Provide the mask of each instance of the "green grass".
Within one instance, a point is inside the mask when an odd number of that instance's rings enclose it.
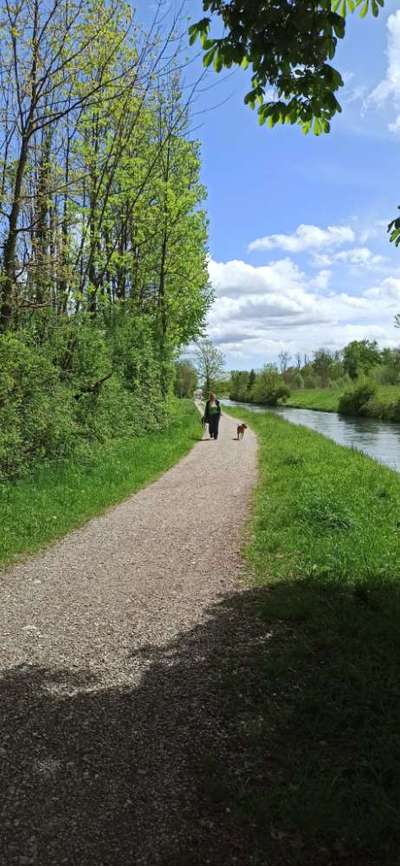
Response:
[[[344,448],[307,429],[294,426],[272,414],[259,415],[241,410],[240,417],[258,434],[260,472],[247,555],[255,577],[253,593],[263,636],[256,639],[249,669],[256,672],[256,682],[247,686],[248,739],[253,737],[252,752],[262,754],[265,768],[237,794],[234,806],[238,821],[246,819],[254,829],[254,863],[272,866],[343,864],[354,866],[394,866],[400,862],[400,638],[400,476],[360,454]]]
[[[280,578],[319,575],[340,582],[396,580],[400,577],[400,476],[358,452],[337,445],[323,436],[285,421],[271,413],[259,414],[240,411],[261,437],[261,477],[255,539],[251,548],[251,559],[256,568],[268,569],[269,575]]]
[[[202,435],[198,412],[190,401],[184,400],[177,402],[168,430],[141,438],[118,440],[104,444],[94,443],[88,456],[77,460],[50,463],[41,467],[29,477],[0,485],[0,564],[8,563],[22,555],[36,551],[46,544],[64,535],[87,520],[152,481],[178,461]]]
[[[286,405],[298,408],[305,408],[314,409],[322,411],[337,411],[340,397],[344,391],[337,389],[333,389],[327,388],[325,389],[305,389],[293,391],[287,401],[285,401]]]
[[[327,389],[307,389],[292,391],[291,395],[286,402],[286,405],[298,408],[304,408],[330,412],[337,411],[340,398],[344,392],[349,390],[349,388],[343,389],[325,388]],[[374,401],[375,406],[380,410],[375,413],[375,407],[371,405],[371,413],[368,413],[373,417],[378,417],[383,408],[383,414],[385,414],[385,409],[389,409],[390,405],[400,399],[400,387],[395,385],[378,386]]]

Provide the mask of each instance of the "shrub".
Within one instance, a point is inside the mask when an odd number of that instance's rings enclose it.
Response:
[[[391,403],[386,409],[386,418],[391,421],[400,422],[400,399]]]
[[[304,375],[304,388],[309,389],[314,389],[318,387],[318,385],[317,378],[313,375],[309,373],[308,373]]]
[[[280,402],[285,402],[290,396],[290,389],[286,386],[283,385],[271,390],[269,394],[265,395],[265,405],[276,406]]]
[[[360,415],[367,414],[366,404],[376,394],[376,384],[373,382],[366,381],[361,383],[351,390],[344,393],[339,401],[338,410],[340,414],[347,415]]]
[[[4,478],[17,474],[35,459],[64,454],[71,448],[76,434],[73,399],[70,389],[59,381],[58,371],[48,358],[37,348],[24,341],[23,336],[4,335],[0,339],[0,477]]]
[[[283,401],[290,396],[290,391],[283,381],[276,369],[271,366],[266,366],[257,376],[253,391],[253,397],[254,401],[263,405],[276,406],[280,400]]]
[[[298,372],[294,375],[293,380],[293,386],[298,389],[303,389],[305,386],[304,379],[301,373]]]
[[[377,397],[373,396],[363,405],[361,414],[364,416],[380,419],[388,418],[388,406]]]
[[[132,316],[116,317],[111,327],[106,327],[100,315],[96,323],[86,314],[73,317],[48,315],[35,318],[26,330],[0,337],[0,480],[20,475],[39,461],[73,453],[84,455],[94,439],[104,442],[109,438],[132,436],[165,428],[168,422],[169,402],[162,392],[158,345],[151,324]],[[163,371],[167,385],[172,383],[172,364],[166,353]]]

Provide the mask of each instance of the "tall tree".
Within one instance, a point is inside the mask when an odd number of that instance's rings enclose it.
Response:
[[[206,338],[202,338],[197,342],[196,353],[196,364],[198,373],[203,385],[203,391],[205,395],[208,395],[217,380],[223,376],[225,365],[224,357],[221,351],[214,345],[210,339]]]
[[[344,348],[343,353],[343,365],[345,372],[349,374],[352,379],[356,379],[362,373],[367,374],[374,366],[378,365],[381,359],[381,353],[378,346],[377,341],[373,341],[367,339],[359,341],[353,341]]]

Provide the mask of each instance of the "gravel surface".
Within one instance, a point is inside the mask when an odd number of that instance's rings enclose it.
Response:
[[[159,480],[32,559],[2,572],[0,583],[1,651],[1,798],[0,863],[7,864],[122,864],[177,866],[252,862],[243,834],[238,834],[213,770],[216,759],[234,765],[240,745],[231,730],[231,706],[227,696],[226,675],[233,676],[246,653],[247,625],[242,604],[240,547],[252,487],[256,480],[256,440],[248,429],[242,442],[233,441],[237,421],[222,417],[219,441],[200,441],[185,458]]]

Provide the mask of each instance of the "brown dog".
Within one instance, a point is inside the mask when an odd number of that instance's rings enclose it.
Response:
[[[242,439],[243,439],[244,434],[246,429],[247,429],[247,425],[244,423],[243,423],[237,426],[237,440]]]

